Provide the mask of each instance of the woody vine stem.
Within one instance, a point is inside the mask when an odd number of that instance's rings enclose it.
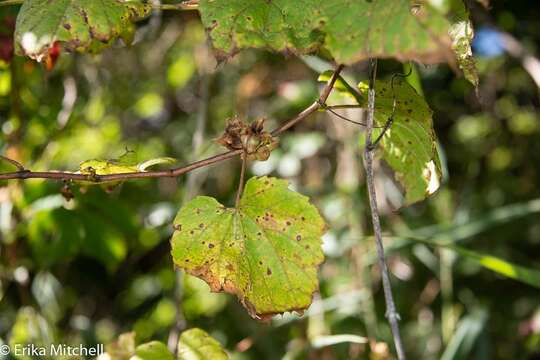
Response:
[[[390,325],[397,354],[399,360],[405,360],[406,358],[400,334],[398,322],[399,318],[393,298],[388,268],[386,263],[382,238],[382,232],[380,223],[374,182],[373,155],[375,149],[379,138],[373,143],[372,139],[374,124],[375,96],[375,83],[377,68],[377,59],[370,59],[369,68],[369,79],[368,104],[366,122],[366,143],[364,153],[365,166],[370,209],[378,258],[378,262],[381,272],[383,289],[386,305],[386,316]]]

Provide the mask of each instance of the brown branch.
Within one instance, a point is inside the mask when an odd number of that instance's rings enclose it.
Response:
[[[383,289],[386,305],[386,316],[390,325],[398,358],[400,360],[405,360],[406,358],[401,339],[398,322],[399,318],[393,298],[388,268],[386,263],[382,238],[382,232],[378,210],[374,181],[373,158],[374,145],[372,141],[372,136],[374,124],[375,96],[375,83],[377,67],[377,59],[371,59],[369,68],[370,72],[369,77],[368,106],[366,124],[366,144],[364,154],[366,174],[366,179],[368,190],[370,210],[374,232],[379,265],[382,277]]]
[[[193,170],[227,160],[243,153],[243,149],[238,150],[232,150],[218,154],[202,160],[197,161],[181,167],[166,170],[142,172],[136,172],[104,175],[92,174],[84,174],[61,171],[46,171],[36,172],[18,167],[20,171],[0,174],[0,180],[4,180],[17,179],[24,180],[33,178],[48,179],[83,181],[95,183],[99,183],[132,179],[173,177],[177,177]],[[344,66],[340,64],[336,69],[332,77],[323,89],[319,98],[295,117],[285,122],[284,124],[272,131],[272,135],[277,136],[320,109],[327,99],[332,89],[339,74]],[[7,158],[5,159],[13,163],[13,160]]]

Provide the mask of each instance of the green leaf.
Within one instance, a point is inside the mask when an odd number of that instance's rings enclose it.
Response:
[[[309,203],[308,198],[288,189],[288,181],[272,178],[262,177],[250,179],[247,183],[238,209],[224,207],[213,198],[201,196],[191,201],[180,210],[174,221],[176,230],[171,240],[173,260],[177,266],[206,281],[214,292],[223,291],[237,295],[252,317],[265,318],[288,311],[302,311],[310,305],[313,292],[317,290],[317,266],[323,261],[321,238],[327,226],[315,207]]]
[[[204,360],[208,359],[217,360],[227,360],[229,358],[219,342],[213,338],[203,330],[198,328],[193,328],[182,333],[178,345],[178,360]]]
[[[134,30],[133,22],[147,16],[151,10],[151,6],[134,1],[108,0],[25,0],[17,17],[15,33],[15,44],[18,53],[23,54],[40,61],[49,54],[50,49],[57,41],[63,43],[66,48],[71,51],[90,52],[97,51],[110,44],[117,38],[122,38],[125,42],[130,43]]]
[[[356,335],[350,334],[340,334],[338,335],[322,335],[314,337],[311,341],[311,345],[315,348],[320,348],[340,344],[345,343],[349,343],[364,344],[369,342],[368,338]]]
[[[374,133],[374,141],[392,114],[393,100],[393,92],[396,98],[396,106],[393,124],[386,132],[381,141],[382,156],[385,161],[393,170],[397,179],[405,190],[405,206],[422,200],[433,193],[439,188],[442,174],[440,160],[436,146],[436,138],[432,121],[432,112],[422,96],[418,95],[414,88],[405,82],[397,80],[394,83],[394,90],[392,90],[390,81],[376,81],[376,92],[374,124],[379,127]],[[359,88],[365,99],[367,99],[367,84],[360,83]],[[360,105],[368,106],[364,100]]]
[[[392,57],[402,60],[414,60],[430,63],[445,61],[453,62],[454,58],[451,49],[451,41],[448,33],[450,24],[442,15],[425,3],[417,2],[411,6],[411,0],[388,0],[368,1],[346,0],[303,0],[299,1],[281,0],[201,0],[199,7],[203,23],[209,31],[215,48],[224,56],[229,56],[244,48],[265,48],[277,51],[290,51],[298,53],[310,53],[323,47],[328,49],[338,63],[351,63],[372,57]]]
[[[344,96],[348,96],[355,100],[358,104],[362,103],[363,99],[358,90],[354,88],[339,74],[333,86],[333,90],[336,90]],[[330,81],[334,71],[329,70],[320,74],[317,81],[326,82]]]
[[[484,329],[487,321],[487,314],[485,310],[479,309],[466,316],[458,322],[457,328],[449,343],[441,357],[441,360],[455,360],[468,359],[472,356],[472,352],[474,348],[474,345]]]
[[[434,241],[418,237],[408,237],[406,238],[414,241],[424,243],[431,246],[437,246],[447,248],[454,251],[463,256],[477,263],[483,267],[509,278],[540,288],[540,270],[530,268],[515,264],[494,256],[470,250],[452,243],[443,241]]]
[[[176,158],[166,157],[159,157],[161,158],[156,158],[144,161],[145,162],[140,163],[137,165],[138,171],[145,171],[149,168],[156,165],[171,164],[176,162]]]
[[[172,353],[168,350],[167,346],[161,342],[157,341],[153,341],[137,346],[135,352],[135,356],[129,360],[174,360]]]
[[[476,262],[486,268],[509,278],[520,281],[535,287],[540,288],[540,270],[529,268],[509,262],[500,258],[466,249],[458,246],[442,245],[447,247],[468,258]]]

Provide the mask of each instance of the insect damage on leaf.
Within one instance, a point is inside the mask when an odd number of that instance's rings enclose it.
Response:
[[[25,0],[17,17],[15,33],[15,41],[16,51],[38,61],[46,59],[54,44],[61,43],[68,51],[95,52],[111,44],[114,39],[121,38],[127,43],[131,42],[134,31],[133,22],[148,16],[151,11],[151,5],[136,1],[110,0]]]
[[[272,0],[201,0],[199,8],[202,20],[209,33],[219,57],[226,58],[245,48],[261,48],[298,53],[309,53],[322,49],[328,50],[337,62],[349,64],[372,57],[396,58],[403,61],[414,60],[426,63],[447,62],[453,64],[455,59],[451,49],[451,40],[448,34],[450,25],[443,15],[425,1],[395,0],[361,1],[357,0]]]
[[[175,265],[189,273],[206,281],[214,292],[227,292],[236,295],[252,317],[259,319],[267,319],[273,315],[291,311],[302,311],[310,305],[313,293],[318,289],[317,268],[323,260],[321,237],[326,230],[326,225],[316,208],[310,204],[307,197],[288,189],[288,181],[266,177],[261,177],[248,180],[238,208],[227,208],[211,197],[200,196],[191,201],[180,210],[174,221],[175,231],[171,240],[172,254]]]

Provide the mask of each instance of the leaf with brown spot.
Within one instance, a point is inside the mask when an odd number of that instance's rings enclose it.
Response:
[[[223,291],[237,295],[252,317],[262,319],[288,311],[301,311],[310,305],[313,293],[318,289],[317,269],[323,258],[321,247],[321,237],[326,230],[326,226],[317,209],[309,203],[308,198],[288,189],[288,181],[273,178],[264,177],[250,179],[247,183],[238,208],[225,208],[212,197],[200,196],[191,201],[180,210],[173,223],[182,225],[181,230],[175,231],[171,240],[173,260],[177,266],[206,281],[214,292]],[[214,245],[213,247],[201,245],[203,241]],[[300,215],[305,220],[299,221]],[[296,241],[300,235],[301,241]]]
[[[405,81],[396,80],[394,86],[394,92],[396,99],[396,105],[393,123],[381,140],[380,147],[383,160],[393,169],[396,178],[402,186],[405,192],[405,206],[422,200],[437,191],[440,185],[442,176],[441,163],[436,144],[436,135],[433,127],[432,112],[424,98],[416,92],[414,88]],[[380,88],[392,89],[389,81],[380,80],[375,83],[376,96],[375,105],[376,110],[374,115],[375,125],[379,127],[374,129],[374,139],[378,137],[382,129],[392,114],[393,95],[391,91],[381,92]],[[367,84],[362,83],[358,86],[360,91],[367,99]],[[359,105],[366,106],[365,102]]]
[[[25,0],[17,17],[15,33],[15,46],[18,53],[39,61],[47,57],[51,48],[55,42],[61,42],[69,51],[90,52],[95,52],[109,45],[117,38],[121,38],[127,43],[131,42],[134,30],[133,22],[145,17],[151,12],[151,5],[136,1],[106,0]]]
[[[220,57],[228,57],[245,48],[263,48],[275,51],[299,53],[309,53],[324,49],[328,50],[337,62],[348,64],[374,57],[387,58],[396,58],[401,61],[412,60],[428,63],[444,62],[455,63],[455,57],[452,51],[452,42],[449,35],[450,24],[444,16],[426,1],[396,0],[324,0],[201,0],[199,6],[202,20],[210,35],[215,49]]]

